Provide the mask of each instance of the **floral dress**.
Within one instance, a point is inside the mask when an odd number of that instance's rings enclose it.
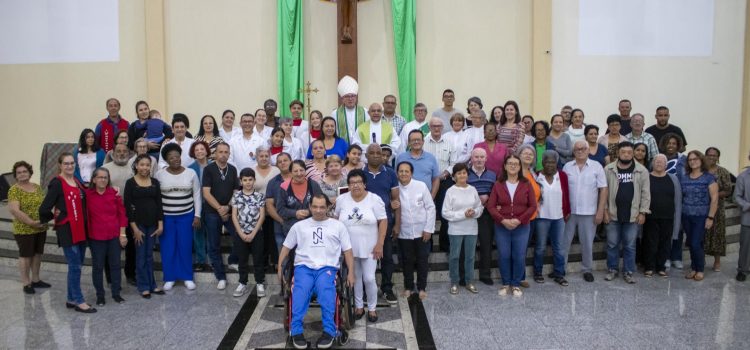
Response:
[[[719,199],[714,225],[711,229],[706,231],[705,244],[705,255],[716,256],[714,255],[726,256],[726,223],[724,199]],[[715,174],[717,181],[719,192],[731,190],[731,186],[730,173],[725,168],[718,166]]]

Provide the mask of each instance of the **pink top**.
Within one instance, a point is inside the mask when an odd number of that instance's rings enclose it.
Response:
[[[496,142],[493,150],[491,152],[486,141],[485,142],[477,143],[474,147],[474,149],[480,148],[485,150],[487,154],[486,168],[496,173],[497,178],[502,178],[504,171],[504,161],[508,154],[508,150],[506,146],[498,141]]]
[[[522,123],[517,123],[515,127],[507,127],[499,125],[497,127],[497,141],[505,145],[511,154],[515,153],[516,149],[523,143],[525,135],[525,131]]]

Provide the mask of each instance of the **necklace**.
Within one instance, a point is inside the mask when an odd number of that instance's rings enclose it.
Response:
[[[218,169],[220,173],[220,176],[222,181],[225,181],[227,173],[228,173],[228,166],[225,166],[223,170],[223,172],[220,166],[219,168],[217,163],[217,165]]]

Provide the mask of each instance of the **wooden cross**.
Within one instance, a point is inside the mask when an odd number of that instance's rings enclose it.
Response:
[[[337,34],[338,72],[337,83],[343,76],[348,75],[358,81],[358,66],[357,43],[357,0],[337,0]]]
[[[309,119],[311,107],[311,93],[317,93],[319,90],[316,88],[311,88],[311,82],[307,81],[304,88],[300,88],[298,91],[305,94],[306,99],[305,100],[305,108],[306,110],[303,116],[303,119]]]

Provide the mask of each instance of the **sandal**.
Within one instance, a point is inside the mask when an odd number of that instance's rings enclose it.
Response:
[[[697,281],[702,281],[704,278],[704,274],[701,272],[697,272],[694,277],[694,280]]]
[[[360,314],[359,310],[355,310],[355,320],[360,320],[365,314],[365,313],[364,309],[360,309],[362,310]]]
[[[696,275],[696,272],[695,271],[691,271],[687,274],[686,274],[685,278],[688,279],[694,279]]]
[[[669,275],[665,272],[667,271],[657,271],[658,275],[664,278],[667,278],[668,276]]]
[[[720,264],[714,263],[713,267],[713,271],[715,272],[719,272],[722,270],[720,269],[721,265]]]
[[[644,272],[645,277],[649,277],[649,278],[653,276],[653,271],[649,270]]]
[[[569,282],[562,277],[557,277],[553,280],[560,285],[565,287],[569,285]]]

